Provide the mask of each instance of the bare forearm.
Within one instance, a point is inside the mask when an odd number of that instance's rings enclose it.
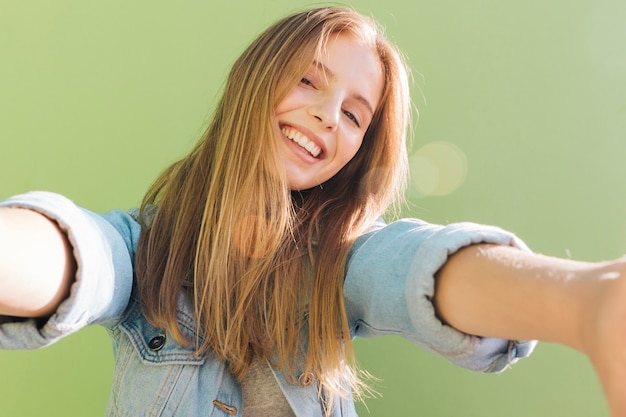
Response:
[[[606,393],[613,417],[626,417],[626,395],[624,397],[626,374],[626,262],[624,258],[610,262],[588,263],[529,254],[506,247],[479,245],[466,248],[451,257],[439,273],[434,301],[439,315],[446,322],[462,331],[478,335],[514,339],[534,339],[561,343],[577,349],[586,354],[594,365]]]
[[[477,335],[515,339],[537,339],[565,344],[580,350],[584,350],[583,328],[585,311],[600,289],[600,283],[602,279],[616,273],[609,263],[596,264],[555,258],[526,253],[509,247],[486,245],[478,245],[466,248],[453,256],[439,273],[435,298],[435,304],[442,319],[460,330]]]
[[[13,316],[34,317],[46,316],[53,312],[61,301],[66,297],[75,268],[70,246],[65,236],[58,228],[56,224],[44,216],[33,211],[21,209],[0,208],[0,314]]]

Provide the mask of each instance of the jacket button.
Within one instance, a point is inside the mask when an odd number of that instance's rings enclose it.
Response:
[[[162,349],[165,343],[166,339],[165,335],[158,335],[150,340],[148,344],[149,348],[154,351],[158,351]]]
[[[300,375],[298,379],[298,384],[302,387],[307,387],[311,385],[315,380],[315,377],[313,373],[309,372],[305,372]]]

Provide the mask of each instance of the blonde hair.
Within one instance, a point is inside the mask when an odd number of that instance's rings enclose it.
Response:
[[[353,241],[403,193],[406,175],[405,137],[409,119],[408,73],[401,55],[372,20],[348,8],[331,7],[309,10],[286,17],[267,29],[244,51],[231,70],[210,126],[190,154],[164,171],[145,195],[141,213],[143,229],[137,251],[137,282],[145,316],[153,324],[167,329],[181,344],[194,344],[199,354],[213,352],[229,364],[229,370],[240,379],[244,377],[254,355],[267,359],[290,379],[299,365],[316,374],[326,394],[348,395],[351,388],[358,395],[364,386],[354,359],[344,304],[343,287],[347,256]],[[348,34],[372,47],[379,58],[385,78],[382,97],[356,156],[337,174],[321,186],[302,191],[290,191],[280,163],[273,132],[274,112],[278,104],[299,81],[329,38],[337,33]],[[177,306],[181,293],[188,293],[193,301],[198,338],[191,340],[176,321]],[[303,364],[298,353],[306,347],[299,337],[303,332],[309,338]]]

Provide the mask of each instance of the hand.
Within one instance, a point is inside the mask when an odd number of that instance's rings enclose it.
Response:
[[[597,281],[596,292],[590,302],[586,321],[582,323],[581,338],[581,350],[588,355],[598,374],[606,395],[612,417],[626,417],[626,259],[622,259],[606,264],[593,279]]]
[[[601,380],[613,417],[626,417],[626,258],[611,262],[590,263],[526,253],[507,247],[487,245],[476,245],[462,250],[453,256],[439,273],[434,301],[439,315],[449,324],[466,333],[517,340],[535,339],[564,344],[581,351],[590,358]]]

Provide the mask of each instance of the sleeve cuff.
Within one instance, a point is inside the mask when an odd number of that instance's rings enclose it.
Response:
[[[466,334],[441,322],[436,314],[433,301],[435,286],[435,275],[441,268],[452,254],[469,245],[484,243],[504,245],[514,247],[524,251],[531,252],[525,243],[511,233],[496,227],[469,223],[456,223],[444,227],[430,236],[418,250],[413,258],[410,268],[415,277],[407,282],[406,297],[413,297],[413,308],[408,309],[412,321],[419,324],[428,341],[425,348],[447,358],[452,362],[462,367],[481,372],[501,372],[518,360],[531,354],[536,344],[536,341],[522,341],[487,338]]]
[[[357,240],[351,252],[344,288],[348,318],[355,336],[372,337],[390,334],[398,335],[465,368],[485,372],[500,372],[519,358],[530,354],[535,344],[531,341],[514,341],[485,338],[463,333],[441,322],[437,316],[432,302],[435,288],[435,275],[451,255],[466,246],[481,243],[506,245],[529,251],[525,244],[513,234],[498,228],[470,223],[458,223],[445,226],[434,225],[412,219],[404,219],[383,227],[377,226],[369,233]]]
[[[37,319],[15,320],[3,319],[0,328],[0,347],[7,349],[27,349],[43,347],[87,325],[114,320],[122,314],[128,302],[132,288],[133,270],[130,248],[122,235],[111,223],[100,216],[80,208],[66,198],[56,194],[45,192],[33,192],[27,194],[16,196],[0,202],[0,206],[25,208],[36,211],[55,221],[69,239],[77,265],[75,280],[71,287],[69,297],[61,303],[56,312],[44,323]]]

